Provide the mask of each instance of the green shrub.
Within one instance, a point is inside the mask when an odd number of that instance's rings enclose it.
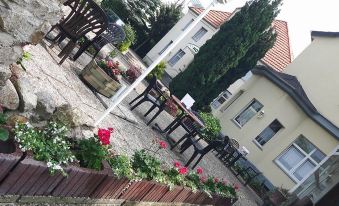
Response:
[[[42,161],[46,162],[48,167],[51,174],[53,174],[57,171],[60,171],[63,175],[67,175],[61,166],[67,166],[71,162],[72,162],[76,159],[70,149],[70,144],[66,137],[67,128],[60,124],[54,122],[50,122],[43,130],[36,129],[32,127],[29,123],[23,124],[17,124],[15,127],[15,140],[19,143],[19,147],[23,152],[28,151],[33,151],[33,157],[35,160]]]
[[[75,154],[77,158],[80,162],[80,165],[87,168],[93,169],[98,171],[102,169],[102,161],[106,159],[108,155],[108,151],[107,147],[103,146],[98,138],[99,137],[91,137],[87,139],[82,139],[77,142],[77,144]]]
[[[147,79],[149,80],[154,76],[156,76],[157,79],[162,79],[164,73],[166,68],[166,63],[163,61],[161,61],[152,71],[152,72],[148,74]]]
[[[128,156],[124,155],[118,155],[108,159],[108,162],[112,169],[115,175],[119,178],[125,177],[129,179],[133,179],[135,175],[133,170],[131,162]]]
[[[136,39],[136,33],[132,26],[128,24],[125,24],[123,27],[124,31],[126,35],[125,40],[118,45],[118,47],[119,51],[123,52],[128,50],[129,47],[135,43]]]
[[[202,119],[204,122],[205,127],[202,132],[203,138],[208,141],[209,141],[213,140],[217,138],[221,130],[221,128],[220,121],[216,118],[210,113],[208,113],[200,112],[199,114]]]

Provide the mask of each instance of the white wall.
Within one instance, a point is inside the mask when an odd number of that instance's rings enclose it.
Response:
[[[166,72],[173,78],[180,72],[185,70],[194,57],[194,55],[191,51],[187,46],[190,42],[191,43],[200,47],[218,31],[204,20],[203,20],[198,23],[186,37],[174,48],[170,54],[165,57],[164,61],[167,62],[173,56],[181,49],[186,53],[173,67],[167,64]],[[191,19],[194,19],[198,16],[190,10],[185,16],[181,18],[177,24],[154,46],[147,54],[144,58],[144,60],[148,65],[153,61],[159,56],[159,52],[171,41],[173,41],[183,32],[182,30],[185,26]],[[196,43],[192,38],[195,33],[201,29],[203,26],[208,32]]]

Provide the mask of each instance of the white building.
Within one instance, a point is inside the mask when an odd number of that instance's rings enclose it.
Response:
[[[185,38],[166,56],[164,60],[167,64],[166,73],[164,76],[163,82],[167,85],[177,74],[185,70],[192,61],[199,48],[217,32],[222,24],[232,17],[238,9],[232,13],[220,11],[211,10],[203,20],[199,22]],[[277,33],[277,40],[273,48],[267,52],[266,56],[261,61],[261,63],[266,64],[274,68],[278,71],[282,71],[291,61],[292,58],[289,40],[287,23],[279,20],[275,20],[273,25]],[[143,60],[148,64],[150,64],[170,46],[180,33],[184,31],[204,9],[194,7],[190,7],[186,15],[182,17],[179,21],[146,55]]]

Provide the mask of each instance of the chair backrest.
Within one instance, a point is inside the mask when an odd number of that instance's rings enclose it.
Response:
[[[204,147],[202,153],[205,154],[212,150],[213,149],[214,149],[220,145],[221,143],[222,145],[222,142],[218,140],[213,140],[215,141],[211,141],[205,148]]]
[[[60,24],[61,29],[68,34],[73,41],[76,41],[82,37],[89,32],[93,32],[97,35],[99,35],[106,30],[108,23],[107,17],[103,10],[92,0],[72,0],[66,2],[68,6],[72,9],[70,13]]]
[[[231,140],[230,138],[230,144],[237,149],[239,149],[239,144],[236,140],[232,138]]]
[[[109,42],[107,43],[118,44],[125,40],[126,35],[124,31],[122,26],[120,26],[115,23],[109,23],[108,27],[105,33],[104,32],[101,36],[107,40]]]

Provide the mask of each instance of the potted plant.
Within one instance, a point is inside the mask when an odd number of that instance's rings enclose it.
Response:
[[[118,90],[121,87],[120,78],[119,62],[114,62],[111,60],[102,60],[98,61],[94,59],[83,69],[80,75],[82,80],[86,82],[89,86],[99,93],[109,98],[113,96]]]

